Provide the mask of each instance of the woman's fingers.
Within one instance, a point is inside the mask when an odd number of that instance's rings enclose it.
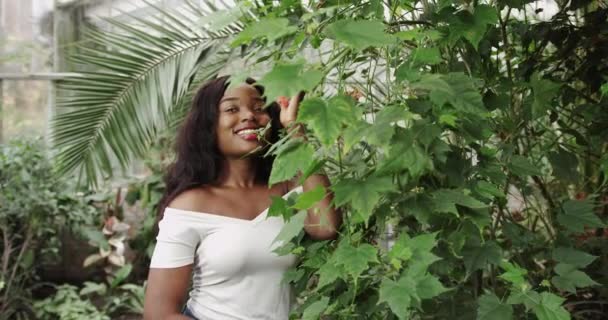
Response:
[[[287,97],[283,96],[279,96],[277,99],[277,103],[278,103],[280,107],[285,108],[289,107],[290,101]]]

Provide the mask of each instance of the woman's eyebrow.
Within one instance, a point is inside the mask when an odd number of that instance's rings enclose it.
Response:
[[[220,103],[222,103],[226,101],[237,101],[240,99],[237,97],[225,97],[227,98],[222,98],[220,101]],[[264,101],[266,100],[261,97],[254,97],[253,99],[260,102],[266,102]]]

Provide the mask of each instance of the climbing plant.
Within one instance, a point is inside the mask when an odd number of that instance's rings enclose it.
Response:
[[[606,230],[608,162],[608,102],[605,97],[608,48],[606,5],[584,1],[557,3],[556,11],[541,19],[546,3],[529,1],[314,1],[304,8],[297,0],[257,8],[264,18],[249,22],[232,43],[248,54],[251,62],[270,61],[275,66],[260,79],[270,98],[308,90],[298,118],[309,130],[308,142],[285,138],[272,152],[277,156],[270,182],[292,178],[300,171],[310,174],[323,169],[332,175],[334,203],[343,210],[345,223],[336,241],[317,243],[303,239],[301,211],[322,198],[325,193],[313,190],[292,201],[276,200],[270,213],[293,215],[279,239],[289,241],[278,252],[297,254],[301,261],[285,278],[296,286],[300,303],[293,317],[305,319],[419,319],[555,319],[606,317]]]
[[[332,178],[331,190],[315,190],[287,200],[275,199],[268,214],[284,216],[288,222],[278,238],[284,243],[276,252],[297,255],[300,261],[284,278],[295,286],[298,303],[291,316],[298,319],[600,319],[607,316],[608,229],[608,149],[608,8],[605,1],[541,1],[519,0],[473,1],[241,1],[232,9],[200,10],[200,31],[193,24],[154,28],[166,37],[157,37],[119,23],[123,36],[94,34],[114,47],[129,38],[128,53],[113,58],[119,66],[143,79],[142,86],[131,86],[132,79],[107,73],[91,75],[89,80],[70,79],[65,88],[77,92],[84,90],[98,97],[88,83],[94,80],[104,82],[104,99],[93,99],[100,107],[88,112],[85,96],[64,106],[81,108],[56,119],[57,141],[64,147],[62,171],[79,167],[93,180],[100,169],[109,174],[108,155],[113,153],[124,165],[153,140],[159,126],[168,121],[167,112],[179,114],[197,80],[187,68],[200,68],[205,79],[221,70],[212,53],[219,51],[224,62],[237,56],[245,61],[245,68],[233,75],[233,83],[249,75],[259,75],[269,100],[308,91],[297,120],[308,128],[307,141],[287,135],[269,151],[276,156],[271,183],[324,170]],[[337,240],[313,243],[302,234],[302,212],[330,192],[345,218]],[[150,46],[171,49],[168,54],[142,66],[137,51]],[[146,111],[147,104],[138,102],[147,90],[153,90],[161,117]],[[109,69],[105,55],[81,56],[81,61]],[[100,118],[97,128],[77,121],[80,113]],[[131,97],[112,106],[105,102],[125,91]],[[81,123],[86,139],[73,133],[74,123]],[[197,49],[182,56],[180,49],[191,42]],[[129,141],[129,133],[141,138]],[[161,79],[178,79],[169,84]]]

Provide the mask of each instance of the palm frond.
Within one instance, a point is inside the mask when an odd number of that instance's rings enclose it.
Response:
[[[192,88],[201,82],[213,77],[227,64],[230,51],[227,41],[233,33],[235,26],[217,33],[196,27],[202,17],[195,10],[167,12],[157,7],[157,14],[148,18],[133,17],[134,24],[128,24],[115,19],[105,19],[113,28],[112,32],[92,30],[88,33],[88,41],[71,60],[85,70],[79,76],[66,79],[58,83],[57,113],[51,124],[53,145],[57,149],[56,160],[59,175],[75,172],[87,178],[89,186],[96,186],[99,178],[111,176],[113,172],[113,163],[118,163],[124,170],[133,159],[143,156],[161,129],[172,126],[184,115],[184,106],[189,104]]]

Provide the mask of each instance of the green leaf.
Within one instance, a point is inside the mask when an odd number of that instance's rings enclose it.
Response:
[[[496,9],[488,5],[477,5],[472,16],[463,13],[463,14],[453,17],[448,28],[449,36],[449,41],[453,43],[461,37],[463,37],[469,41],[475,48],[478,48],[479,44],[487,30],[488,24],[495,25],[498,21],[498,17]]]
[[[559,263],[554,269],[558,276],[553,277],[551,281],[558,289],[563,290],[576,294],[576,288],[582,288],[594,285],[599,285],[598,283],[591,279],[588,275],[581,271],[576,269],[576,266],[571,265],[563,263]]]
[[[580,233],[584,231],[585,227],[602,227],[605,225],[594,212],[594,204],[589,200],[569,200],[564,202],[562,206],[563,213],[558,214],[557,221],[569,231]]]
[[[356,280],[360,275],[361,273],[367,269],[370,262],[378,262],[377,255],[377,249],[369,244],[362,244],[354,248],[350,243],[348,239],[343,239],[335,252],[335,260],[338,265],[342,265],[348,274],[352,275]]]
[[[570,314],[566,311],[562,305],[565,299],[549,292],[542,292],[540,295],[540,303],[532,308],[535,314],[539,320],[570,320]]]
[[[88,239],[90,244],[97,247],[101,248],[105,250],[109,250],[110,248],[108,241],[105,236],[101,231],[91,228],[83,228],[82,232],[83,232],[84,236]]]
[[[469,245],[464,247],[462,251],[463,256],[466,269],[469,274],[476,270],[483,269],[490,263],[497,265],[501,263],[502,257],[501,249],[496,242],[492,241],[487,241],[482,245],[473,246]]]
[[[327,103],[322,98],[313,98],[304,100],[301,105],[298,116],[298,120],[308,125],[319,139],[323,145],[328,146],[334,145],[344,125],[354,120],[354,107],[351,99],[341,96],[330,99]]]
[[[272,198],[271,196],[272,202],[268,210],[267,215],[269,217],[276,216],[280,216],[284,218],[286,218],[286,214],[288,214],[289,213],[288,204],[287,200],[282,197],[277,196],[273,196]]]
[[[378,303],[387,302],[392,312],[400,319],[406,319],[409,313],[408,310],[411,304],[412,296],[416,296],[415,287],[416,289],[416,284],[410,277],[402,277],[396,282],[387,278],[383,279],[380,285],[379,292],[379,298]]]
[[[319,280],[317,286],[317,290],[323,287],[336,281],[341,275],[342,270],[337,266],[334,260],[330,260],[320,268],[318,272],[319,276]]]
[[[114,273],[113,278],[110,284],[110,288],[114,288],[116,287],[126,279],[130,274],[133,268],[132,264],[128,263],[130,264],[126,264]]]
[[[551,152],[547,155],[553,169],[553,174],[558,178],[563,180],[567,182],[575,183],[578,178],[578,171],[577,169],[579,164],[578,159],[575,154],[569,152],[562,148],[559,148],[557,152]]]
[[[439,107],[443,107],[448,102],[457,110],[464,113],[472,113],[478,115],[484,115],[487,111],[483,103],[483,101],[476,84],[468,76],[463,73],[451,73],[446,75],[436,74],[424,74],[419,81],[412,84],[412,88],[428,91],[431,101]]]
[[[327,307],[329,303],[329,298],[327,297],[322,297],[320,300],[316,301],[307,307],[304,311],[302,316],[302,320],[317,320],[321,318],[322,317],[320,317],[322,313]]]
[[[435,47],[418,47],[412,51],[409,58],[414,65],[421,64],[425,64],[434,65],[442,62],[441,52],[440,54],[439,48]]]
[[[478,180],[474,190],[484,197],[489,198],[487,199],[492,199],[495,197],[504,199],[506,197],[503,191],[499,189],[496,185],[491,183],[484,180]]]
[[[541,78],[538,73],[534,73],[531,77],[531,81],[530,84],[532,88],[534,99],[532,106],[532,115],[533,119],[546,115],[548,110],[550,109],[553,98],[557,95],[561,86],[560,84],[546,79]]]
[[[584,268],[597,259],[597,256],[594,256],[582,251],[571,248],[562,247],[554,248],[552,255],[553,259],[561,263],[568,264],[572,265],[579,268]]]
[[[541,175],[541,171],[526,158],[520,155],[514,155],[509,162],[507,166],[514,174],[520,177],[524,178],[527,176],[537,175]]]
[[[432,193],[431,196],[433,200],[433,205],[434,211],[439,212],[443,212],[452,213],[458,217],[458,212],[455,204],[474,209],[486,208],[487,205],[468,195],[465,195],[462,191],[450,189],[441,189]]]
[[[344,179],[333,185],[334,195],[334,200],[337,206],[341,206],[346,203],[350,203],[353,209],[360,213],[364,218],[366,223],[369,218],[372,214],[373,210],[380,199],[382,194],[388,192],[393,191],[395,188],[390,177],[377,177],[371,176],[364,180],[352,179]]]
[[[279,63],[274,66],[272,70],[262,77],[259,82],[265,89],[265,96],[268,100],[273,101],[280,96],[292,97],[298,94],[302,91],[312,91],[316,85],[320,82],[323,77],[323,72],[314,69],[304,70],[304,63],[284,64]]]
[[[361,50],[371,46],[379,47],[396,43],[396,38],[384,31],[385,26],[381,21],[375,20],[339,20],[327,26],[326,31],[328,36],[340,42],[342,42],[358,50]]]
[[[418,280],[416,287],[417,296],[421,299],[429,299],[441,294],[442,293],[448,291],[437,278],[429,274],[427,274]]]
[[[271,42],[280,38],[298,31],[298,27],[289,25],[289,20],[285,18],[274,18],[266,17],[249,25],[239,33],[237,37],[233,41],[231,45],[234,47],[251,42],[253,40],[261,38],[265,38],[270,42]]]
[[[294,177],[298,171],[305,171],[313,161],[313,157],[314,151],[311,145],[307,144],[300,144],[295,147],[285,150],[278,155],[277,156],[274,161],[269,180],[269,185],[272,185],[282,181],[288,180]]]
[[[412,257],[413,253],[413,249],[409,246],[409,242],[410,238],[405,234],[400,236],[398,240],[394,244],[389,252],[389,257],[392,261],[392,259],[398,259],[403,261],[407,261]]]
[[[128,167],[133,159],[144,158],[151,144],[158,141],[158,136],[182,117],[188,108],[183,108],[191,99],[196,87],[214,77],[227,62],[230,55],[225,45],[225,39],[207,34],[203,28],[197,28],[201,15],[196,13],[188,14],[178,14],[169,10],[152,7],[153,12],[146,18],[133,17],[133,23],[125,23],[115,19],[104,20],[112,27],[104,31],[88,28],[87,41],[70,57],[75,64],[80,65],[79,74],[57,81],[56,111],[52,123],[52,147],[59,151],[55,156],[59,174],[75,173],[85,178],[90,186],[96,186],[100,179],[112,176],[115,169]]]
[[[422,277],[426,272],[429,266],[440,259],[432,253],[432,249],[436,246],[437,242],[436,237],[438,233],[421,234],[411,239],[408,234],[404,232],[399,235],[399,237],[389,252],[388,256],[397,266],[401,263],[397,261],[407,261],[409,266],[408,270],[408,274],[415,278]]]
[[[541,298],[540,294],[534,291],[530,290],[527,287],[518,291],[513,291],[507,300],[507,304],[524,304],[527,310],[531,309],[540,304]]]
[[[300,194],[296,202],[292,207],[299,210],[305,210],[310,208],[317,203],[322,200],[326,196],[325,192],[325,188],[320,185],[314,189],[304,193]]]
[[[478,301],[477,320],[508,320],[513,319],[513,309],[511,305],[503,303],[494,293],[487,293],[479,297]]]
[[[387,158],[380,162],[379,165],[378,172],[383,174],[386,173],[390,173],[399,172],[403,170],[407,170],[410,173],[411,177],[418,177],[427,170],[431,170],[433,167],[432,160],[422,148],[416,144],[408,144],[399,142],[395,142],[392,146],[388,153]]]
[[[603,97],[608,95],[608,83],[604,83],[601,87],[600,90],[602,94],[602,98]]]
[[[278,242],[282,244],[285,244],[298,235],[303,229],[305,220],[307,215],[307,211],[300,211],[295,215],[290,218],[285,224],[279,233],[273,241],[273,243]]]
[[[215,32],[219,31],[225,28],[238,21],[244,14],[244,10],[248,9],[244,3],[238,3],[235,7],[228,9],[224,10],[220,10],[216,12],[206,16],[201,19],[201,23],[208,31]]]
[[[526,284],[525,276],[527,275],[527,270],[519,267],[519,266],[512,264],[505,260],[500,263],[500,267],[507,271],[499,276],[499,277],[513,284],[515,287],[520,288]]]
[[[301,268],[297,268],[293,267],[291,268],[290,268],[283,274],[282,283],[294,283],[298,281],[304,276],[305,272],[305,270]]]

